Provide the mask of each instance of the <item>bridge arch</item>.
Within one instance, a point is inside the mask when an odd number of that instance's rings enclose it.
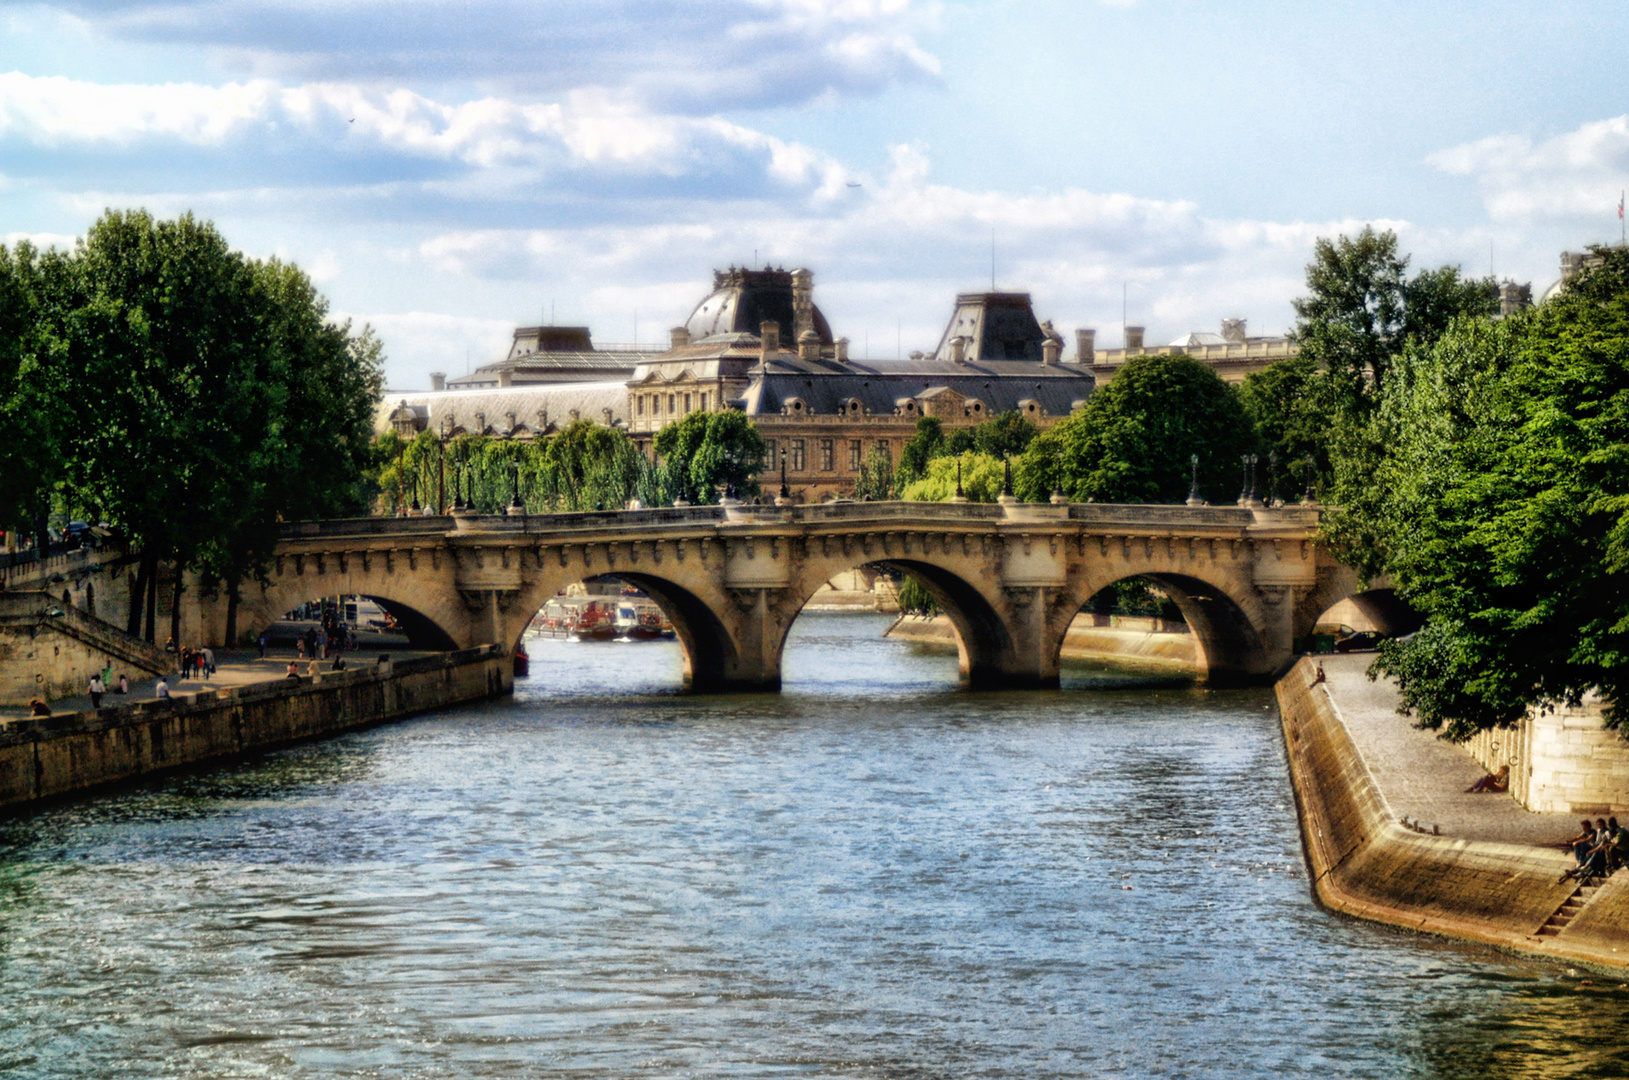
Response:
[[[1259,591],[1225,573],[1203,564],[1172,567],[1157,559],[1137,560],[1105,560],[1088,563],[1077,584],[1063,592],[1056,607],[1060,617],[1052,628],[1049,643],[1055,664],[1071,622],[1092,596],[1119,581],[1141,577],[1155,583],[1174,601],[1194,637],[1202,678],[1215,685],[1230,685],[1255,681],[1274,673],[1263,664],[1270,652],[1264,648],[1273,614]]]
[[[685,684],[693,690],[704,692],[720,690],[730,685],[732,672],[739,666],[739,650],[735,640],[712,605],[692,591],[667,577],[640,571],[616,572],[615,577],[644,591],[661,609],[672,624],[683,655],[683,675]]]

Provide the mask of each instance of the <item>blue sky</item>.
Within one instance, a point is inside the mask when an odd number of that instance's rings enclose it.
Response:
[[[599,341],[661,340],[705,293],[713,268],[753,262],[814,269],[817,301],[857,356],[933,347],[956,292],[989,287],[993,238],[997,285],[1033,292],[1039,314],[1065,331],[1095,325],[1102,346],[1119,345],[1122,302],[1155,343],[1244,316],[1255,334],[1288,329],[1313,241],[1374,223],[1397,230],[1416,267],[1450,264],[1544,286],[1554,278],[1560,251],[1618,239],[1617,199],[1629,182],[1629,79],[1617,54],[1629,36],[1629,11],[1595,3],[1507,4],[988,0],[455,0],[78,0],[0,7],[0,239],[69,245],[107,206],[198,213],[251,255],[290,258],[313,275],[339,315],[377,326],[386,344],[390,385],[407,389],[502,354],[517,322],[587,323]]]

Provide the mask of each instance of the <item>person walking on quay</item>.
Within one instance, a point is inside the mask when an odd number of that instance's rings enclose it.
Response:
[[[129,692],[129,681],[126,673],[120,673],[118,679],[116,688],[114,692],[120,695],[127,695]]]
[[[257,642],[261,659],[266,659],[268,655],[270,639],[268,631],[263,630],[257,638]]]
[[[102,680],[100,673],[93,673],[88,684],[88,693],[91,700],[93,710],[99,709],[101,700],[105,692],[105,685]]]
[[[213,677],[217,670],[214,655],[211,647],[206,645],[201,649],[204,673],[206,677]]]

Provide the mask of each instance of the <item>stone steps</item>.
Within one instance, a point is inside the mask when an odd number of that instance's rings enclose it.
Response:
[[[1599,890],[1599,886],[1581,883],[1574,891],[1538,930],[1536,936],[1543,937],[1553,937],[1560,933],[1587,904]]]

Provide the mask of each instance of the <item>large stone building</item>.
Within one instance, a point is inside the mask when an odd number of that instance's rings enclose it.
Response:
[[[1013,409],[1045,428],[1084,404],[1096,383],[1088,367],[1062,361],[1062,338],[1036,320],[1027,293],[963,293],[936,351],[893,362],[849,359],[846,339],[835,339],[813,299],[812,275],[807,271],[733,269],[715,274],[713,289],[672,333],[667,351],[639,355],[623,382],[521,382],[528,354],[515,352],[490,370],[491,384],[385,397],[378,423],[407,435],[430,429],[448,437],[467,432],[514,438],[544,437],[576,418],[623,427],[648,454],[659,429],[693,412],[738,409],[751,416],[770,447],[774,488],[783,463],[795,497],[816,500],[852,491],[862,460],[877,446],[895,460],[921,416],[939,417],[947,429],[968,426]]]
[[[661,351],[659,347],[613,344],[595,348],[587,326],[519,326],[515,331],[510,349],[502,359],[450,380],[440,373],[431,374],[432,390],[457,389],[489,389],[542,384],[618,381],[628,378],[637,364]]]
[[[1107,382],[1131,358],[1146,355],[1186,354],[1210,366],[1228,383],[1242,383],[1246,377],[1264,370],[1268,365],[1297,355],[1298,343],[1286,336],[1248,336],[1244,319],[1223,319],[1220,334],[1193,332],[1163,346],[1144,347],[1144,326],[1125,327],[1125,345],[1121,349],[1101,350],[1095,349],[1095,330],[1077,329],[1077,360],[1090,369],[1100,382]]]

